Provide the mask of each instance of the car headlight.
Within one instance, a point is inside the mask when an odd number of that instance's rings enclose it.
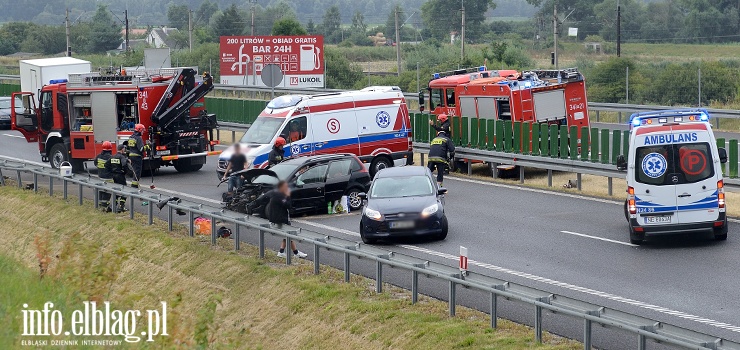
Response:
[[[422,217],[427,217],[432,215],[436,213],[439,209],[439,205],[435,203],[436,204],[434,204],[423,209],[421,213]]]
[[[366,207],[364,210],[364,215],[369,218],[373,220],[380,220],[382,219],[382,215],[380,212]]]

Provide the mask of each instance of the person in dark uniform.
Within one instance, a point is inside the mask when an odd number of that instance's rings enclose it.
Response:
[[[234,152],[230,158],[229,163],[226,170],[222,180],[226,180],[228,177],[228,186],[227,195],[231,196],[234,190],[242,187],[243,179],[241,175],[232,175],[244,170],[247,162],[246,156],[241,152],[241,146],[238,142],[234,146]]]
[[[108,182],[113,182],[112,175],[106,168],[106,164],[108,160],[112,157],[112,143],[108,141],[104,141],[102,145],[102,152],[94,158],[94,164],[98,170],[98,174],[99,178]],[[107,211],[110,211],[110,202],[111,194],[107,192],[103,191],[98,192],[99,203],[99,207],[100,207]]]
[[[139,188],[139,183],[142,174],[144,153],[149,150],[149,145],[145,144],[142,138],[142,134],[146,129],[143,124],[136,124],[134,133],[130,137],[127,142],[128,156],[133,168],[134,178],[132,181],[131,186],[135,188]]]
[[[442,187],[443,183],[443,177],[450,160],[454,160],[455,147],[445,132],[439,131],[434,139],[430,143],[430,148],[428,156],[428,168],[433,172],[436,167],[437,173],[437,181],[439,186]]]
[[[437,120],[439,123],[439,125],[436,125],[431,119],[429,122],[432,127],[438,132],[443,131],[441,132],[445,132],[448,137],[451,136],[450,131],[450,122],[447,115],[445,114],[441,114],[437,116]]]
[[[260,205],[265,206],[265,215],[272,225],[279,229],[283,229],[283,225],[290,225],[290,219],[289,214],[291,207],[291,192],[287,182],[282,180],[277,183],[276,188],[265,193],[259,197],[254,201],[255,205]],[[291,241],[291,249],[295,257],[300,258],[304,258],[308,256],[296,248],[295,241]],[[277,255],[280,257],[285,257],[286,241],[287,240],[283,239]]]
[[[273,147],[268,156],[268,168],[283,161],[284,159],[284,152],[285,154],[284,147],[287,141],[282,137],[278,137],[275,142]]]
[[[111,175],[114,183],[126,186],[126,179],[125,174],[130,166],[128,158],[124,154],[126,147],[125,143],[118,146],[118,152],[105,162],[105,168]],[[126,197],[120,196],[116,196],[117,211],[121,212],[125,210]]]

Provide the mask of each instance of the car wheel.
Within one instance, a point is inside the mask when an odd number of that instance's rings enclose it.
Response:
[[[369,238],[365,236],[364,230],[362,224],[360,224],[360,236],[363,243],[368,244],[373,244],[377,242],[377,240],[375,239]]]
[[[632,227],[630,226],[629,230],[630,232],[630,242],[631,244],[640,245],[644,242],[644,234],[640,234],[636,233]]]
[[[628,201],[629,200],[625,199],[624,206],[624,212],[625,220],[626,218],[629,222],[628,205]]]
[[[361,189],[355,187],[348,190],[347,190],[345,195],[348,197],[349,207],[350,211],[355,211],[360,210],[363,204],[363,202],[359,195],[362,191]]]
[[[371,177],[374,177],[376,173],[383,169],[392,167],[393,166],[393,162],[388,157],[384,156],[377,156],[371,163],[370,167]]]
[[[727,239],[728,231],[728,224],[726,218],[724,224],[721,228],[719,228],[714,230],[714,239],[718,241],[723,241]]]
[[[443,217],[443,220],[441,225],[442,227],[442,232],[438,234],[436,238],[439,240],[445,240],[447,236],[448,232],[448,222],[446,217]]]
[[[49,154],[49,162],[52,168],[56,169],[60,169],[62,162],[69,162],[69,153],[67,147],[62,143],[55,143],[51,148]]]

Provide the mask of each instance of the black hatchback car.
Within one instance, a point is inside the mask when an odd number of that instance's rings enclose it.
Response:
[[[360,225],[360,234],[363,242],[369,244],[381,239],[404,237],[427,236],[441,240],[446,238],[448,231],[448,222],[444,212],[444,195],[447,189],[438,187],[431,173],[428,168],[419,166],[407,166],[382,169],[376,174],[369,192],[360,196],[367,201],[362,214]]]
[[[273,188],[281,180],[287,181],[291,189],[292,215],[311,213],[326,213],[328,204],[340,200],[343,195],[348,196],[350,211],[359,210],[363,203],[360,194],[366,192],[370,186],[371,178],[363,163],[353,154],[332,154],[294,158],[287,160],[268,169],[251,169],[240,172],[245,181],[244,185],[230,198],[226,200],[226,208],[232,210],[243,212],[249,204],[261,194]],[[255,208],[255,213],[259,214],[262,208]]]

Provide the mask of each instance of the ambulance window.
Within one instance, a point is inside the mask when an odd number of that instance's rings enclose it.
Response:
[[[641,147],[636,150],[635,169],[636,181],[652,185],[674,185],[698,182],[714,176],[714,170],[711,149],[708,143],[687,143],[685,144],[671,144]]]
[[[307,119],[305,116],[291,119],[282,131],[281,135],[286,141],[289,144],[293,142],[299,141],[305,138],[307,133]]]
[[[454,107],[455,105],[455,96],[454,89],[446,89],[446,106],[450,107]]]
[[[677,171],[683,175],[683,179],[685,183],[692,183],[704,180],[713,176],[714,172],[711,150],[708,143],[694,143],[690,144],[682,144],[676,145],[678,158],[676,163],[678,168]]]
[[[431,104],[430,109],[433,110],[438,106],[444,106],[443,100],[442,95],[443,97],[443,90],[441,89],[433,89],[431,92]]]

